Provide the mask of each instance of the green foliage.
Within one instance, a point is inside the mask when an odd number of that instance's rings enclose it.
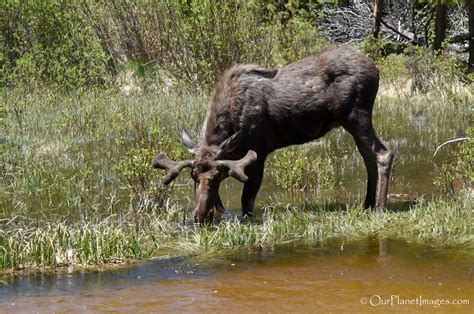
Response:
[[[5,0],[0,5],[0,32],[2,40],[0,47],[0,85],[12,85],[17,83],[34,84],[56,84],[62,87],[74,87],[89,84],[97,84],[104,83],[108,79],[107,63],[108,57],[104,52],[94,30],[81,13],[80,1],[65,1],[61,0],[49,1],[27,1]]]
[[[406,56],[402,55],[389,55],[389,56],[375,60],[380,71],[381,84],[385,84],[389,85],[392,83],[396,82],[401,79],[406,79],[412,77],[411,73],[405,64],[406,60]]]
[[[272,173],[277,185],[286,189],[298,189],[302,190],[316,188],[324,190],[333,188],[336,184],[334,163],[330,157],[323,157],[316,155],[307,148],[300,149],[296,148],[288,148],[276,152],[273,157],[273,166]]]
[[[201,90],[208,91],[215,83],[221,72],[235,63],[258,63],[268,66],[283,64],[315,51],[322,41],[317,39],[316,29],[308,17],[304,18],[299,15],[282,20],[282,12],[269,11],[264,5],[253,1],[217,1],[213,0],[191,1],[166,1],[142,3],[139,7],[134,1],[118,0],[112,11],[105,10],[98,5],[91,11],[98,12],[94,17],[94,21],[102,30],[111,20],[115,27],[109,28],[114,50],[121,50],[132,59],[142,63],[153,64],[163,70],[160,74],[166,77],[157,77],[158,84],[168,81],[181,90]],[[136,29],[134,25],[142,25],[147,31]]]
[[[299,9],[301,4],[288,5],[288,10],[271,12],[261,3],[254,1],[217,1],[213,0],[191,1],[177,1],[171,0],[138,2],[130,0],[116,0],[110,2],[81,1],[77,0],[33,1],[26,2],[7,0],[1,4],[0,32],[2,36],[0,56],[1,85],[7,85],[52,83],[64,87],[74,87],[90,84],[110,83],[111,76],[118,78],[118,84],[124,83],[120,76],[122,71],[131,72],[145,88],[152,86],[159,89],[170,85],[181,90],[206,91],[212,87],[223,70],[236,63],[256,62],[268,66],[280,65],[309,54],[322,46],[323,42],[318,36],[311,11]]]
[[[128,149],[124,157],[119,163],[117,168],[118,172],[126,178],[126,183],[124,188],[128,190],[131,196],[139,201],[139,206],[146,206],[150,204],[150,201],[159,207],[161,207],[171,191],[171,187],[159,183],[159,177],[157,171],[154,171],[151,166],[151,162],[156,154],[156,150],[151,148],[141,147],[133,147]]]
[[[319,35],[312,19],[302,17],[297,15],[291,18],[284,23],[278,22],[276,18],[273,27],[275,47],[275,55],[272,60],[272,64],[285,64],[300,59],[323,49],[327,44],[326,40]]]
[[[420,91],[425,91],[431,89],[448,89],[447,87],[460,80],[464,75],[464,69],[455,58],[449,55],[449,52],[444,52],[441,54],[435,54],[429,49],[425,47],[420,47],[410,46],[405,51],[407,56],[406,58],[405,65],[411,73],[414,81],[415,88]]]
[[[467,139],[461,142],[456,149],[449,160],[444,161],[437,169],[438,173],[434,180],[435,183],[439,188],[441,192],[449,196],[455,196],[457,191],[465,191],[470,194],[474,188],[474,128],[470,127],[467,131],[466,135]]]
[[[132,199],[138,200],[140,207],[147,206],[162,207],[164,203],[169,197],[172,190],[172,185],[164,185],[159,183],[162,176],[164,176],[164,172],[158,171],[152,168],[151,163],[157,152],[166,152],[167,156],[172,160],[182,160],[186,158],[188,154],[184,146],[175,138],[166,134],[172,133],[167,128],[163,128],[160,132],[151,132],[152,142],[143,139],[139,142],[135,142],[125,151],[124,155],[115,168],[121,176],[125,177],[126,181],[121,187],[128,191]],[[126,146],[124,142],[120,146]]]
[[[407,46],[403,44],[394,43],[387,41],[383,39],[377,39],[370,35],[360,44],[361,51],[365,53],[370,57],[376,61],[383,59],[391,54],[395,54],[402,53]]]

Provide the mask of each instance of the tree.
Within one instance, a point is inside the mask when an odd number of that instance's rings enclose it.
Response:
[[[442,1],[443,0],[438,0],[436,5],[435,14],[435,36],[433,46],[433,50],[438,51],[442,50],[442,44],[446,37],[447,19],[447,4]]]
[[[467,7],[469,14],[469,20],[468,24],[469,30],[469,50],[468,65],[469,71],[470,73],[474,73],[474,1],[472,0],[468,0],[467,3]]]
[[[380,28],[382,19],[382,13],[384,6],[384,0],[375,0],[373,13],[374,15],[374,29],[373,36],[374,38],[378,38],[380,32]]]

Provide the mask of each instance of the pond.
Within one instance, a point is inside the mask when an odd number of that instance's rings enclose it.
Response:
[[[142,312],[155,311],[213,311],[306,312],[322,309],[337,311],[349,311],[392,310],[408,312],[432,310],[472,312],[474,289],[474,253],[457,248],[439,249],[391,239],[370,238],[363,241],[346,242],[335,240],[319,246],[297,245],[282,245],[255,252],[238,252],[205,260],[189,257],[152,261],[128,269],[72,273],[63,272],[10,276],[0,279],[0,308],[5,312],[64,311],[138,311]]]

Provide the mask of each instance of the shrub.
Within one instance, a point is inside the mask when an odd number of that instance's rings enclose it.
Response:
[[[272,173],[277,185],[286,189],[298,189],[303,190],[311,188],[326,189],[331,189],[335,186],[336,180],[334,176],[335,171],[333,161],[328,157],[315,156],[308,148],[288,148],[277,152],[272,159],[273,162]]]
[[[470,127],[467,132],[466,139],[461,142],[450,159],[443,162],[437,169],[438,173],[434,182],[439,188],[441,192],[451,197],[455,195],[456,191],[463,190],[470,192],[474,187],[474,145],[473,141],[474,137],[474,128]]]
[[[0,5],[0,32],[3,39],[0,50],[0,84],[9,86],[20,82],[28,84],[50,83],[59,85],[63,87],[74,87],[89,84],[100,84],[106,82],[108,77],[107,63],[109,58],[102,49],[101,44],[90,25],[81,13],[80,0],[68,1],[59,0],[53,1],[25,1],[5,0]]]
[[[415,88],[419,91],[425,91],[431,89],[442,88],[447,90],[449,86],[452,86],[453,82],[458,82],[463,75],[463,70],[457,59],[448,53],[450,52],[445,52],[442,54],[434,54],[430,49],[423,47],[410,46],[405,51],[406,54],[405,65],[411,73]]]
[[[132,72],[139,84],[170,89],[169,85],[184,91],[208,91],[214,84],[221,72],[233,64],[254,62],[269,66],[281,65],[307,55],[323,46],[323,41],[317,34],[313,14],[293,9],[292,13],[270,10],[265,4],[255,1],[218,1],[214,0],[188,1],[165,0],[140,2],[129,0],[116,0],[109,2],[82,1],[78,0],[32,1],[25,2],[9,0],[1,3],[0,30],[3,40],[0,50],[0,69],[2,77],[1,85],[51,83],[64,87],[75,87],[84,85],[109,83],[114,75],[118,84],[123,84],[120,72]]]

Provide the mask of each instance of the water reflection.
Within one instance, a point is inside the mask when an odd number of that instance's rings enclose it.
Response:
[[[467,297],[474,295],[473,280],[473,254],[470,250],[458,248],[438,249],[387,238],[370,237],[358,241],[338,240],[316,245],[287,244],[270,247],[257,251],[244,250],[204,260],[192,257],[150,261],[142,265],[125,269],[76,273],[56,273],[24,275],[3,277],[0,286],[0,309],[28,311],[43,307],[48,311],[90,310],[94,311],[115,310],[185,310],[189,311],[214,310],[246,310],[253,308],[262,311],[308,311],[317,306],[337,310],[352,310],[360,306],[359,298],[377,293],[383,295],[399,294],[405,297],[420,295],[442,298]]]

